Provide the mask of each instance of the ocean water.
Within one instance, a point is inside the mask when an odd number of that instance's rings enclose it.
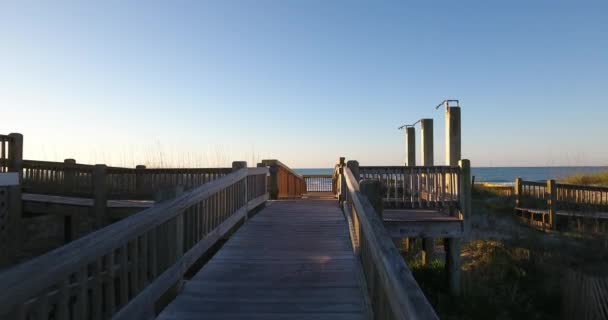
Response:
[[[596,167],[588,167],[582,166],[580,167],[484,167],[472,168],[472,174],[475,178],[475,182],[483,182],[501,184],[512,184],[518,176],[527,181],[545,181],[549,179],[559,179],[578,174],[587,174],[608,171],[608,166]],[[308,168],[306,169],[293,169],[298,173],[302,175],[317,175],[332,174],[334,168]]]

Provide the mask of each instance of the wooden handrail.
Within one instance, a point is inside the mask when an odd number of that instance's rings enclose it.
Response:
[[[268,159],[266,160],[262,160],[262,162],[265,166],[269,167],[274,166],[278,166],[283,168],[289,172],[291,174],[297,177],[302,178],[302,175],[299,174],[292,170],[291,168],[284,164],[280,161],[276,159]]]
[[[557,211],[580,212],[583,214],[587,212],[595,213],[608,211],[608,187],[591,186],[555,183],[555,180],[549,180],[545,183],[527,181],[517,178],[514,186],[515,194],[516,210],[543,210],[547,211],[548,221],[547,225],[552,229],[557,229]]]
[[[265,168],[245,169],[239,170],[150,208],[90,234],[67,245],[0,273],[0,318],[15,316],[26,318],[28,314],[45,314],[55,310],[55,319],[66,319],[70,308],[75,308],[74,318],[83,319],[91,318],[102,319],[111,318],[117,309],[116,319],[138,319],[151,315],[155,301],[180,280],[186,271],[216,242],[238,223],[247,216],[247,211],[267,200],[266,176],[269,171]],[[119,285],[118,295],[114,295],[114,284]],[[94,310],[87,310],[90,305]]]
[[[383,185],[385,190],[383,198],[384,206],[388,208],[444,208],[453,212],[455,208],[459,205],[461,190],[460,185],[462,177],[462,169],[458,166],[358,166],[359,180],[366,179],[370,179],[379,180]]]
[[[341,193],[345,195],[343,208],[348,218],[352,219],[351,228],[351,238],[354,244],[354,250],[361,262],[372,304],[375,319],[438,319],[434,310],[424,295],[384,227],[383,222],[365,196],[360,193],[359,184],[349,168],[343,167],[340,175]]]
[[[147,168],[139,166],[135,168],[106,167],[103,177],[96,181],[103,181],[103,187],[109,199],[150,200],[154,199],[158,191],[172,187],[181,186],[188,190],[214,180],[231,172],[231,168]],[[27,193],[34,193],[71,196],[90,197],[94,196],[93,172],[96,165],[78,164],[73,160],[69,162],[60,162],[25,160],[23,164],[23,185]]]
[[[269,167],[270,176],[269,177],[269,191],[271,199],[287,199],[300,198],[306,191],[306,184],[302,175],[297,174],[297,173],[278,160],[272,159],[270,160],[262,160],[262,164],[267,167]]]

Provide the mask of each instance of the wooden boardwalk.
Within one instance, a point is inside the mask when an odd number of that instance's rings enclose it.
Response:
[[[335,200],[306,200],[280,201],[272,202],[237,231],[213,258],[192,279],[187,282],[177,298],[168,305],[158,318],[163,320],[178,319],[368,319],[369,315],[358,262],[353,254],[346,221]]]

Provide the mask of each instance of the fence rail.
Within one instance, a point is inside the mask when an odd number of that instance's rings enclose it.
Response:
[[[565,184],[556,184],[556,188],[557,196],[556,194],[558,210],[574,210],[599,211],[608,212],[608,187],[585,186]]]
[[[306,192],[334,192],[333,182],[332,175],[304,175],[304,180],[306,184]]]
[[[342,166],[339,170],[338,182],[340,197],[342,201],[345,214],[349,223],[351,239],[355,253],[360,260],[375,319],[439,319],[419,287],[383,225],[382,221],[366,197],[359,192],[359,183],[349,168]]]
[[[608,213],[608,188],[604,187],[564,184],[559,184],[552,180],[548,180],[546,183],[525,181],[518,177],[515,184],[515,191],[516,213],[523,216],[535,224],[535,220],[543,222],[538,224],[544,228],[557,229],[557,215],[573,215],[579,217],[601,218],[603,213]]]
[[[206,168],[184,169],[157,169],[137,168],[133,169],[127,168],[108,168],[107,173],[106,183],[108,191],[108,196],[112,199],[154,199],[156,191],[177,186],[182,186],[187,190],[215,180],[231,172],[231,168]]]
[[[149,169],[142,166],[135,168],[106,167],[104,177],[100,179],[105,183],[103,187],[109,199],[153,200],[158,191],[181,186],[188,190],[217,179],[231,172],[231,168],[199,168],[187,169],[155,168]],[[69,159],[64,162],[56,162],[27,160],[23,160],[23,183],[24,191],[31,193],[85,197],[92,197],[94,193],[94,165],[78,164],[73,160]]]
[[[90,234],[69,244],[0,274],[0,318],[21,319],[138,319],[154,317],[154,303],[174,285],[179,284],[186,271],[220,238],[247,215],[247,211],[267,200],[267,188],[266,184],[267,168],[238,169],[234,172],[155,206]]]
[[[383,200],[385,207],[402,208],[449,208],[453,207],[457,204],[460,192],[459,188],[461,176],[461,171],[459,167],[455,166],[412,167],[402,166],[389,166],[385,167],[373,166],[362,166],[358,168],[359,180],[368,179],[378,180],[382,182],[385,190]]]

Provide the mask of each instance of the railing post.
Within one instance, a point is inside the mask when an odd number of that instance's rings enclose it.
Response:
[[[272,163],[269,167],[269,187],[270,199],[274,200],[278,200],[279,188],[278,173],[279,169],[277,165]]]
[[[64,180],[63,182],[64,194],[70,194],[75,190],[75,186],[76,174],[74,166],[76,164],[76,160],[74,159],[65,159],[63,163],[67,165],[64,168]]]
[[[360,174],[359,165],[358,161],[354,160],[350,160],[347,162],[347,166],[351,171],[356,181],[359,181],[360,179]]]
[[[557,214],[556,216],[557,206],[557,195],[556,180],[548,180],[547,183],[547,203],[549,214],[549,222],[551,229],[556,230],[556,220]]]
[[[338,168],[339,172],[339,195],[338,197],[340,206],[342,207],[344,202],[346,199],[346,182],[344,177],[345,157],[340,157],[339,160]]]
[[[464,225],[465,236],[470,232],[471,226],[471,216],[472,212],[471,203],[471,194],[472,190],[471,185],[471,173],[470,160],[464,159],[457,161],[461,171],[460,184],[459,188],[460,192],[459,197],[460,208]]]
[[[21,233],[22,224],[21,184],[12,186],[0,186],[0,268],[14,264],[17,255],[20,251],[21,247],[22,231]]]
[[[23,135],[19,133],[11,133],[8,135],[11,139],[9,146],[9,152],[10,152],[9,156],[8,171],[11,172],[17,172],[19,175],[19,180],[21,183],[23,172],[22,174],[23,164]]]
[[[135,193],[139,196],[143,196],[144,192],[145,184],[145,172],[146,166],[144,165],[137,165],[135,168]]]
[[[15,259],[21,248],[22,236],[21,228],[22,218],[22,201],[21,196],[22,192],[23,162],[23,135],[18,133],[10,133],[9,151],[8,158],[9,161],[7,166],[8,172],[14,172],[18,173],[18,185],[14,186],[0,186],[0,200],[0,242],[6,242],[6,248],[1,248],[4,252],[0,254],[0,267],[2,267],[15,263]],[[1,218],[4,214],[4,219]]]
[[[366,179],[361,181],[359,185],[361,194],[365,195],[376,212],[381,220],[382,222],[383,216],[382,188],[382,183],[377,180],[371,180]]]
[[[241,169],[246,169],[247,167],[247,162],[245,161],[233,161],[232,164],[232,172],[236,172],[240,170]]]
[[[233,161],[232,164],[232,172],[236,172],[240,170],[241,169],[247,169],[247,162],[245,161]],[[247,188],[248,183],[247,182],[248,179],[246,175],[244,186],[244,190],[242,190],[243,194],[242,195],[240,195],[244,197],[244,201],[246,205],[250,201],[249,196]],[[245,216],[245,219],[247,219],[247,216]]]
[[[519,176],[518,178],[516,178],[514,189],[515,197],[515,206],[519,208],[520,206],[521,208],[521,204],[522,184],[522,180]]]
[[[96,229],[102,228],[107,222],[107,198],[106,177],[107,167],[103,164],[96,164],[93,169],[92,178],[93,189],[94,211],[95,223]]]
[[[420,125],[421,129],[421,151],[422,165],[427,167],[434,166],[434,148],[433,119],[421,119]],[[422,239],[422,251],[421,262],[426,265],[430,260],[434,253],[434,238],[426,237]],[[427,199],[422,200],[430,201],[429,195],[427,192]],[[428,186],[424,187],[428,189]]]

